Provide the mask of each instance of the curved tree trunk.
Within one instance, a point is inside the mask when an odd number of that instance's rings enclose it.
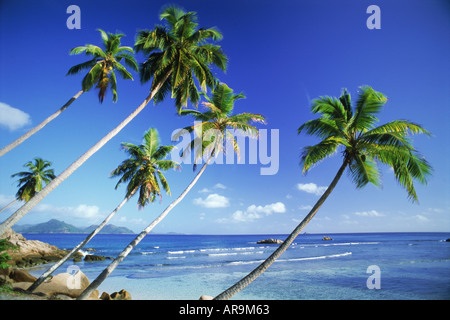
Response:
[[[42,200],[54,189],[67,178],[96,152],[104,145],[116,135],[132,120],[143,110],[170,75],[169,72],[165,77],[151,92],[147,98],[143,101],[139,107],[135,110],[123,121],[114,129],[99,141],[85,153],[67,168],[58,176],[49,183],[44,188],[0,225],[0,236],[10,228]]]
[[[159,216],[136,237],[116,258],[82,293],[76,300],[83,300],[90,296],[93,291],[97,289],[97,288],[113,271],[127,256],[139,243],[159,222],[163,220],[168,213],[181,201],[192,188],[196,183],[205,170],[213,156],[213,153],[208,159],[194,179],[175,201],[172,202]]]
[[[227,300],[251,283],[253,281],[267,269],[290,245],[299,234],[304,227],[306,226],[316,213],[335,187],[348,164],[348,160],[344,160],[344,162],[333,180],[325,192],[320,198],[308,214],[303,220],[277,249],[261,264],[250,273],[235,284],[214,298],[216,300]]]
[[[11,143],[1,149],[0,150],[0,157],[4,155],[19,145],[44,127],[58,116],[74,102],[84,91],[80,90],[77,94],[72,97],[66,104],[53,114],[47,118],[42,122],[38,125]]]
[[[120,209],[132,196],[137,189],[131,194],[131,195],[123,200],[105,219],[97,228],[93,231],[80,243],[74,248],[64,257],[56,263],[40,276],[26,291],[32,292],[49,276],[68,260],[77,252],[87,244],[109,221]]]
[[[1,209],[0,212],[4,211],[6,209],[16,202],[18,199],[16,199],[14,200]]]

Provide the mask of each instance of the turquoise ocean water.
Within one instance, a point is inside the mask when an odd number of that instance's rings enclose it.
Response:
[[[234,299],[268,300],[337,299],[378,300],[396,299],[409,300],[450,299],[450,243],[444,240],[450,238],[450,233],[353,233],[349,234],[325,234],[334,240],[322,241],[324,234],[302,234],[295,240],[293,245],[261,276],[234,297]],[[273,252],[278,245],[256,244],[258,240],[269,238],[285,239],[286,235],[157,235],[151,234],[142,241],[99,288],[100,294],[104,291],[111,293],[125,288],[132,295],[133,299],[196,300],[203,294],[215,296],[243,277]],[[114,257],[136,236],[132,235],[98,235],[85,247],[97,249],[94,254]],[[68,249],[79,243],[87,235],[73,234],[23,234],[27,239],[44,241],[62,248]],[[111,262],[107,260],[103,262],[80,262],[76,264],[91,281]],[[55,272],[65,272],[73,262],[68,262]],[[30,272],[37,276],[47,270],[41,267]],[[380,288],[369,289],[368,287],[375,285]]]

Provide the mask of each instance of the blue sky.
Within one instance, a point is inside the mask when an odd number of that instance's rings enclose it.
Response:
[[[339,154],[322,163],[303,176],[299,164],[301,149],[318,141],[313,138],[297,134],[297,127],[314,117],[309,111],[310,99],[323,95],[339,96],[344,87],[355,97],[358,86],[369,85],[390,98],[380,118],[381,123],[401,118],[417,122],[433,133],[434,137],[416,136],[413,143],[435,168],[427,186],[416,185],[420,204],[409,203],[405,191],[397,185],[390,170],[383,167],[383,188],[369,186],[357,191],[348,177],[344,176],[318,213],[304,231],[314,233],[355,232],[450,231],[449,168],[450,68],[450,6],[447,1],[430,0],[412,1],[330,1],[297,0],[263,1],[220,1],[192,0],[177,3],[188,11],[197,11],[201,27],[215,26],[225,35],[220,44],[229,58],[227,73],[215,70],[217,77],[238,92],[243,92],[247,98],[236,102],[235,112],[261,113],[267,118],[267,125],[258,127],[279,132],[279,171],[274,175],[260,175],[261,159],[255,164],[211,165],[191,192],[154,231],[207,234],[289,233],[303,218],[335,175],[341,163]],[[68,56],[69,49],[89,43],[100,44],[99,28],[109,32],[125,32],[122,45],[133,46],[136,32],[141,29],[151,29],[159,22],[158,14],[167,1],[7,1],[0,2],[0,146],[8,144],[58,109],[81,88],[82,75],[65,77],[70,66],[87,60],[85,56]],[[152,103],[124,129],[18,223],[42,223],[54,217],[81,227],[100,222],[124,197],[124,188],[114,189],[116,181],[107,177],[126,157],[119,143],[128,142],[139,144],[145,131],[152,126],[158,128],[163,144],[169,144],[173,130],[192,124],[191,119],[178,117],[173,102],[169,99],[156,106]],[[37,156],[51,161],[57,174],[61,172],[121,121],[145,99],[150,85],[141,85],[135,73],[135,81],[118,79],[118,103],[111,102],[111,93],[101,105],[94,91],[84,94],[59,117],[40,132],[0,159],[0,207],[12,200],[17,190],[12,174],[22,170],[22,165]],[[171,186],[172,195],[139,211],[134,198],[112,220],[113,224],[126,226],[137,232],[149,224],[187,185],[195,175],[190,165],[184,165],[181,172],[169,171],[166,176]],[[81,8],[81,29],[68,30],[66,9],[73,3]],[[381,29],[368,30],[366,8],[374,3],[381,9]],[[0,213],[5,217],[17,210],[17,206]],[[136,55],[138,62],[144,61],[142,55]]]

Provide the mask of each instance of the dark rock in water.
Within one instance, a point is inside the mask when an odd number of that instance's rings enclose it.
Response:
[[[131,296],[126,290],[122,289],[121,291],[112,293],[110,296],[111,300],[132,300],[132,298]]]
[[[332,240],[332,238],[327,236],[324,236],[322,240],[326,241],[331,240]]]
[[[280,244],[284,242],[284,241],[277,239],[267,239],[263,240],[257,241],[257,244]]]
[[[444,241],[449,242],[450,242],[450,238],[449,238]]]
[[[112,259],[114,258],[101,256],[95,255],[86,255],[84,259],[84,261],[90,262],[93,261],[103,261],[107,259],[113,260]]]
[[[86,255],[84,259],[84,261],[104,261],[106,258],[107,257],[95,255]]]
[[[132,298],[131,296],[126,290],[122,289],[121,291],[112,293],[111,295],[105,292],[104,291],[100,297],[100,300],[132,300]]]

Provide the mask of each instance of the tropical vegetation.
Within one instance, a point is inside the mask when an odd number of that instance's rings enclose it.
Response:
[[[244,288],[264,272],[289,246],[314,216],[333,190],[346,169],[349,170],[352,181],[358,189],[370,183],[380,187],[381,183],[379,164],[387,165],[393,170],[396,180],[407,192],[408,198],[414,202],[419,201],[414,186],[414,180],[424,185],[432,171],[430,164],[413,146],[409,137],[410,134],[431,134],[418,124],[405,120],[396,120],[376,127],[378,120],[376,115],[380,112],[387,101],[385,96],[368,86],[361,86],[355,105],[352,108],[350,95],[345,89],[339,98],[325,96],[314,100],[311,109],[312,113],[320,115],[317,119],[308,121],[299,127],[298,133],[305,132],[322,140],[315,145],[304,148],[301,158],[303,173],[307,172],[321,161],[339,152],[342,157],[342,163],[336,175],[324,193],[306,216],[279,247],[263,262],[251,272],[235,284],[214,298],[220,300],[228,299]]]
[[[12,178],[19,177],[18,184],[19,188],[15,196],[15,199],[0,210],[1,212],[19,200],[20,201],[28,202],[48,183],[55,178],[54,170],[51,167],[52,163],[39,157],[35,157],[34,162],[30,161],[23,165],[30,170],[26,171],[23,171],[16,173],[11,176]]]
[[[110,88],[113,94],[113,101],[117,102],[117,84],[115,70],[120,74],[122,78],[134,80],[132,76],[120,62],[122,61],[133,70],[138,71],[138,65],[135,59],[132,55],[134,52],[132,47],[120,46],[122,34],[114,34],[108,33],[98,28],[102,38],[104,50],[97,46],[90,44],[80,47],[73,48],[69,54],[79,54],[84,52],[86,55],[94,57],[92,59],[77,65],[70,68],[67,75],[74,75],[88,68],[89,70],[82,80],[82,89],[57,111],[48,117],[38,125],[11,143],[0,150],[0,157],[15,148],[44,127],[58,116],[72,104],[77,99],[84,93],[88,91],[95,85],[99,91],[98,95],[101,104],[106,94],[108,88]]]
[[[165,218],[175,206],[179,204],[197,182],[214,156],[219,154],[219,152],[225,150],[224,147],[227,140],[231,141],[234,150],[239,153],[239,147],[234,137],[235,133],[231,133],[228,128],[241,129],[240,134],[256,138],[258,134],[257,128],[251,125],[250,122],[259,122],[264,123],[264,118],[262,115],[247,113],[232,115],[235,101],[244,98],[244,94],[234,94],[233,90],[225,84],[218,84],[212,93],[211,100],[206,94],[202,94],[206,100],[203,105],[207,109],[204,113],[197,110],[181,110],[181,115],[191,115],[199,122],[180,130],[179,134],[196,131],[198,137],[194,137],[190,146],[195,156],[195,161],[194,168],[198,160],[202,158],[208,158],[203,166],[185,190],[149,225],[138,235],[84,291],[79,297],[80,300],[87,298],[113,271],[127,256],[151,230]],[[185,157],[187,153],[183,150]],[[202,141],[195,141],[199,139]]]
[[[157,26],[152,32],[146,31],[139,32],[135,47],[137,51],[141,51],[148,56],[145,62],[141,65],[140,72],[141,82],[149,81],[153,77],[149,95],[130,115],[68,167],[35,197],[16,211],[7,222],[0,223],[0,235],[18,221],[102,147],[116,135],[132,120],[142,111],[154,97],[156,102],[165,98],[167,92],[171,90],[171,95],[175,100],[177,106],[187,103],[188,99],[194,103],[198,102],[198,94],[194,79],[198,81],[203,89],[215,85],[217,81],[213,76],[209,68],[214,65],[224,70],[226,66],[226,57],[219,46],[211,45],[208,41],[221,39],[221,34],[215,28],[206,29],[197,27],[195,12],[186,12],[174,6],[168,6],[159,17],[167,22],[167,27]],[[74,52],[82,51],[79,49]]]
[[[139,194],[138,201],[138,207],[143,208],[150,202],[154,202],[156,197],[162,198],[161,187],[170,195],[170,189],[163,172],[172,168],[180,168],[179,164],[173,161],[165,159],[172,150],[174,146],[161,146],[159,135],[156,129],[150,128],[144,135],[144,140],[142,145],[136,145],[129,143],[123,143],[122,148],[128,153],[129,158],[125,160],[111,173],[111,177],[121,177],[116,185],[116,189],[123,183],[128,182],[126,194],[124,200],[82,241],[76,246],[65,256],[56,263],[40,276],[27,290],[33,292],[39,285],[65,262],[71,258],[91,240],[95,235],[101,231],[127,201],[137,193]]]
[[[30,170],[12,174],[13,178],[19,177],[15,200],[0,210],[4,210],[17,200],[25,201],[21,207],[0,224],[0,237],[140,114],[152,99],[155,104],[162,102],[170,93],[179,116],[191,116],[195,123],[178,131],[174,136],[175,140],[185,134],[191,135],[190,144],[181,152],[184,157],[193,155],[195,172],[198,164],[204,163],[187,187],[146,228],[142,230],[84,291],[77,299],[85,299],[101,284],[141,241],[180,203],[196,184],[214,158],[228,151],[227,144],[231,144],[233,152],[240,156],[237,134],[258,139],[258,130],[254,123],[265,123],[265,116],[248,112],[234,114],[235,102],[246,97],[241,93],[237,94],[227,85],[215,77],[215,69],[226,71],[228,58],[216,42],[222,40],[222,34],[216,27],[202,28],[198,25],[196,12],[188,12],[175,6],[166,6],[159,16],[162,23],[149,30],[138,30],[133,48],[121,45],[122,33],[111,34],[99,29],[104,49],[91,44],[73,48],[70,55],[85,54],[91,59],[70,68],[67,75],[75,75],[87,70],[82,80],[82,89],[56,112],[14,142],[0,150],[1,157],[40,130],[64,111],[80,96],[94,87],[98,92],[99,103],[103,103],[107,92],[111,90],[113,102],[118,101],[116,72],[124,79],[134,80],[126,66],[138,72],[141,84],[150,83],[148,95],[141,104],[113,129],[56,177],[49,161],[38,158],[24,164]],[[349,91],[343,90],[339,97],[322,96],[312,101],[311,112],[319,117],[301,124],[297,134],[305,133],[321,140],[317,144],[303,148],[300,164],[304,174],[326,159],[336,154],[340,155],[340,167],[328,187],[311,210],[286,239],[266,260],[239,281],[215,297],[216,300],[228,299],[244,288],[267,270],[291,244],[322,206],[346,171],[357,189],[370,184],[381,187],[381,165],[391,168],[398,185],[404,188],[410,201],[419,202],[414,183],[426,184],[432,172],[431,164],[414,148],[410,136],[414,134],[432,135],[419,124],[406,120],[395,120],[380,125],[377,117],[387,102],[386,96],[369,86],[361,86],[353,104]],[[47,270],[27,290],[32,292],[57,269],[88,243],[133,196],[137,195],[138,208],[142,209],[171,191],[164,172],[170,169],[179,169],[181,165],[167,158],[175,146],[162,145],[158,130],[152,127],[144,135],[142,144],[121,143],[128,157],[110,174],[110,178],[119,178],[115,189],[126,183],[125,197],[101,224],[63,258]],[[9,258],[4,252],[8,243],[0,239],[0,268],[6,267],[5,261]],[[138,65],[133,53],[141,53],[145,60]],[[197,109],[187,109],[188,103]],[[198,110],[199,105],[206,110]]]

